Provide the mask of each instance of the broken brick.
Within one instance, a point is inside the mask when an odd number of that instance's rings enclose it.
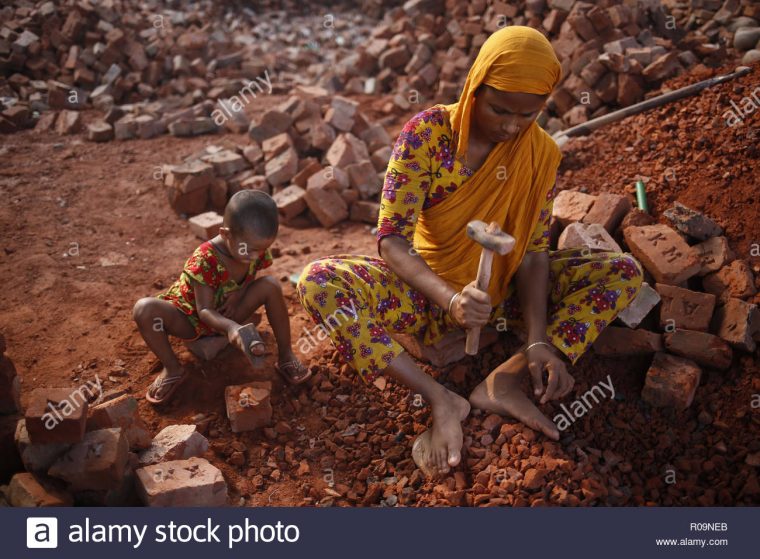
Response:
[[[304,198],[308,207],[323,227],[330,227],[348,218],[348,206],[339,193],[332,189],[318,188],[311,188],[306,190]]]
[[[191,232],[198,237],[204,240],[207,240],[212,238],[219,234],[219,229],[223,224],[223,217],[214,211],[208,211],[189,218],[188,222]]]
[[[698,252],[701,263],[701,268],[697,275],[704,276],[713,272],[716,272],[735,259],[735,255],[729,246],[728,239],[724,236],[718,236],[709,238],[701,243],[694,245],[694,249]]]
[[[654,277],[657,282],[667,284],[680,284],[697,273],[701,267],[697,251],[691,247],[672,229],[666,225],[658,224],[649,226],[629,227],[624,230],[625,241],[634,255]]]
[[[186,460],[176,460],[148,466],[136,470],[138,495],[145,505],[153,507],[218,507],[227,505],[227,485],[220,470],[202,458],[193,457]]]
[[[347,132],[351,130],[354,124],[354,118],[359,102],[337,95],[332,98],[331,104],[325,115],[324,120],[333,127],[343,132]]]
[[[150,445],[152,437],[145,424],[139,414],[137,400],[128,394],[122,394],[106,400],[90,408],[87,424],[87,430],[91,431],[117,427],[121,428],[128,442],[130,450],[144,449]]]
[[[744,260],[735,260],[716,272],[704,276],[702,283],[705,291],[714,294],[721,300],[731,297],[744,299],[756,294],[757,290],[754,283],[754,276],[748,262]]]
[[[248,167],[246,160],[242,156],[235,152],[230,150],[223,150],[216,153],[203,156],[201,160],[212,165],[215,176],[226,177],[234,174]]]
[[[605,356],[621,356],[650,354],[663,350],[663,343],[661,334],[641,329],[633,329],[611,326],[606,326],[594,342],[593,346],[595,353]]]
[[[690,290],[670,285],[656,283],[655,288],[661,297],[660,326],[666,331],[672,331],[677,328],[700,331],[707,331],[712,318],[716,300],[714,295]]]
[[[298,155],[295,149],[289,148],[280,154],[272,159],[267,161],[265,165],[265,172],[268,182],[274,187],[279,186],[291,180],[298,173]]]
[[[30,473],[22,472],[14,475],[10,482],[7,492],[9,504],[15,507],[67,507],[73,505],[73,498],[69,493],[55,486],[53,482],[41,476],[36,476]]]
[[[263,114],[261,118],[258,122],[252,121],[248,132],[251,138],[260,143],[266,139],[287,131],[290,127],[292,123],[292,116],[283,112],[275,110],[269,110]]]
[[[58,116],[56,123],[56,131],[62,135],[69,135],[74,134],[80,131],[82,127],[82,121],[80,112],[69,110],[62,110]]]
[[[351,164],[370,159],[366,145],[358,138],[349,132],[338,135],[330,147],[325,155],[325,159],[330,165],[344,168]]]
[[[287,133],[282,133],[267,139],[262,142],[262,148],[265,161],[266,160],[270,160],[289,148],[293,148],[294,144],[291,136]]]
[[[593,205],[596,199],[594,196],[575,191],[563,190],[556,195],[553,204],[553,209],[552,214],[554,219],[558,220],[561,225],[566,227],[572,223],[582,221]]]
[[[297,185],[291,185],[274,194],[273,198],[277,206],[279,212],[285,221],[288,221],[300,214],[306,209],[305,190]]]
[[[229,386],[225,388],[225,396],[227,416],[230,421],[232,431],[235,433],[257,429],[271,424],[272,418],[272,409],[270,397],[272,384],[268,381],[254,381],[243,385]]]
[[[631,210],[631,199],[627,196],[619,195],[607,193],[603,193],[598,195],[591,208],[581,221],[586,224],[600,224],[611,234],[613,233],[627,213]]]
[[[197,431],[197,425],[172,425],[165,428],[154,437],[148,448],[139,454],[139,462],[142,466],[172,460],[182,460],[194,457],[200,457],[207,451],[209,446],[208,441],[202,434]]]
[[[31,441],[35,444],[62,443],[77,443],[83,439],[85,431],[88,403],[82,389],[54,388],[38,388],[31,392],[25,416],[27,430]]]
[[[636,328],[657,305],[661,300],[660,294],[647,283],[643,282],[638,293],[632,302],[618,314],[617,318],[630,328]]]
[[[339,191],[349,186],[349,176],[343,169],[333,166],[328,166],[312,175],[308,178],[306,189],[314,188],[331,189]]]
[[[653,361],[647,373],[644,387],[642,391],[642,399],[656,407],[674,407],[681,410],[688,408],[692,403],[696,390],[699,385],[702,371],[696,363],[690,360],[668,354],[663,352],[655,353]]]
[[[719,337],[708,333],[681,329],[676,329],[675,332],[664,334],[664,340],[665,346],[669,352],[690,359],[703,366],[724,370],[730,367],[732,359],[732,351],[730,346]]]
[[[352,221],[368,223],[376,226],[379,218],[380,204],[376,202],[366,201],[356,201],[351,204],[349,216]]]
[[[557,246],[558,250],[574,248],[585,248],[595,250],[601,250],[613,252],[621,252],[621,248],[602,225],[594,223],[589,225],[579,222],[575,222],[569,224],[560,235]]]
[[[111,125],[103,121],[97,121],[87,125],[87,137],[89,141],[98,142],[104,142],[112,140],[114,136],[114,131]]]
[[[73,446],[50,467],[47,474],[53,477],[62,479],[68,483],[71,490],[105,490],[114,487],[122,480],[128,459],[129,447],[128,442],[121,428],[107,428],[86,433],[83,440]]]
[[[375,198],[382,188],[383,182],[369,159],[358,163],[351,164],[346,167],[351,187],[358,191],[362,199],[370,199]]]
[[[716,309],[711,326],[711,331],[737,349],[750,353],[755,351],[756,345],[755,337],[760,333],[760,311],[757,306],[735,298],[730,298]]]
[[[20,419],[17,423],[14,435],[14,441],[19,454],[25,469],[30,472],[46,472],[57,459],[71,447],[71,444],[65,443],[37,444],[32,444],[27,431],[25,419]]]
[[[673,207],[664,211],[663,215],[668,218],[679,231],[697,240],[703,241],[709,238],[719,236],[723,234],[722,228],[709,218],[700,212],[691,209],[676,201]]]

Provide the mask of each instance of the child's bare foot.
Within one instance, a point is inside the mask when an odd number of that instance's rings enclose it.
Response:
[[[430,429],[421,434],[414,442],[412,450],[412,456],[415,462],[422,472],[431,477],[446,473],[453,467],[457,466],[461,460],[461,451],[463,443],[463,437],[461,423],[467,416],[470,410],[470,404],[462,397],[446,389],[436,402],[431,402],[433,423]]]
[[[177,389],[187,379],[187,372],[183,369],[169,371],[165,367],[149,387],[146,393],[146,400],[153,404],[162,404],[169,400]]]
[[[523,391],[520,385],[522,377],[528,370],[528,363],[523,353],[519,352],[491,372],[486,379],[475,388],[470,396],[469,401],[474,408],[511,417],[520,421],[532,429],[542,432],[551,439],[559,440],[559,432],[555,424],[541,412]]]
[[[224,336],[216,335],[205,336],[193,341],[184,342],[191,352],[199,358],[205,360],[211,360],[223,349],[230,343]]]
[[[299,361],[292,350],[290,349],[279,355],[279,360],[276,369],[290,384],[300,384],[311,378],[312,374],[310,370]]]

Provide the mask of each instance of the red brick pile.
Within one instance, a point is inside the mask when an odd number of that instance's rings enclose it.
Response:
[[[565,227],[558,239],[558,248],[602,249],[619,252],[622,246],[630,251],[645,268],[645,282],[637,298],[618,316],[622,326],[612,325],[606,328],[594,344],[596,353],[608,356],[654,355],[641,397],[654,406],[670,406],[685,409],[692,403],[704,367],[726,371],[731,365],[734,350],[752,354],[760,340],[760,309],[749,300],[757,294],[754,274],[748,260],[736,258],[721,227],[704,215],[678,203],[663,213],[670,223],[657,223],[653,217],[638,209],[632,209],[628,196],[609,194],[592,195],[565,189],[556,197],[553,214],[555,226],[552,233],[556,236],[560,227]]]
[[[531,0],[524,2],[508,2],[485,0],[464,3],[451,0],[411,0],[401,7],[387,11],[381,23],[373,30],[370,41],[342,63],[342,73],[353,85],[361,76],[366,93],[392,92],[394,98],[385,105],[388,112],[397,107],[406,110],[423,98],[449,102],[458,95],[474,56],[489,34],[506,25],[527,25],[543,31],[550,39],[563,65],[564,82],[551,98],[548,112],[541,123],[551,132],[574,125],[643,99],[648,91],[657,90],[664,79],[677,75],[698,62],[713,65],[724,62],[738,28],[745,38],[740,46],[758,39],[755,29],[760,21],[760,6],[749,0],[695,0],[691,2],[638,2],[615,0],[594,3],[571,0]]]
[[[552,132],[638,101],[668,78],[699,62],[713,65],[725,60],[729,48],[747,52],[747,62],[757,58],[760,10],[752,0],[693,0],[687,4],[614,0],[594,3],[571,0],[529,0],[524,2],[431,0],[409,0],[401,6],[374,1],[348,2],[341,6],[312,6],[313,15],[298,22],[294,2],[265,2],[265,15],[246,8],[233,19],[224,5],[204,1],[191,12],[155,9],[133,0],[91,4],[85,1],[57,3],[39,0],[34,3],[16,2],[0,10],[0,95],[4,106],[0,120],[0,133],[36,126],[68,134],[85,130],[77,111],[93,106],[105,115],[86,130],[92,141],[137,137],[147,138],[169,131],[183,136],[214,132],[222,126],[211,117],[216,102],[235,95],[268,69],[282,92],[299,83],[319,83],[331,92],[388,94],[385,111],[408,110],[415,104],[454,100],[459,93],[472,59],[489,34],[506,25],[531,25],[548,35],[563,64],[564,82],[552,97],[541,124]],[[127,116],[117,130],[116,121]],[[383,16],[379,24],[370,18]]]
[[[210,209],[221,213],[230,195],[242,189],[261,190],[273,195],[284,222],[293,225],[317,224],[327,228],[347,219],[376,225],[379,208],[377,199],[391,152],[392,140],[381,124],[371,124],[358,108],[358,103],[342,96],[330,96],[325,88],[298,86],[291,97],[278,106],[265,112],[252,122],[249,129],[249,144],[242,146],[208,146],[203,153],[193,155],[180,165],[166,166],[164,177],[170,203],[177,212],[197,217],[191,220],[191,225],[200,237],[212,236],[222,219],[217,213],[205,213]]]

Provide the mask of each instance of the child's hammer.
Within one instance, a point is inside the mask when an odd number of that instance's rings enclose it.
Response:
[[[512,236],[502,231],[497,222],[492,222],[488,227],[484,221],[475,220],[468,223],[466,231],[468,236],[483,247],[479,263],[476,284],[478,289],[482,291],[488,290],[492,268],[493,255],[494,251],[501,255],[505,255],[513,249],[516,241]],[[479,347],[480,328],[473,328],[468,330],[465,349],[467,355],[476,355]]]

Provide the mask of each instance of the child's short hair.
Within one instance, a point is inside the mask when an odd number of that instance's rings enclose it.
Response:
[[[258,237],[268,239],[273,238],[277,235],[279,224],[279,219],[277,206],[273,198],[263,191],[253,190],[241,190],[231,197],[225,209],[224,218],[224,224],[235,236],[246,232],[251,233]]]

